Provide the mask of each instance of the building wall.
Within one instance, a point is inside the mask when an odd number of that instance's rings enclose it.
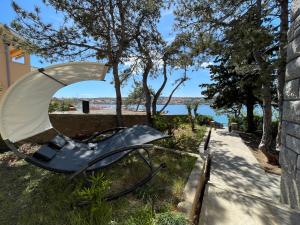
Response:
[[[0,87],[2,90],[7,88],[6,71],[6,63],[5,52],[5,48],[1,40],[0,41]],[[1,94],[1,89],[0,92]]]
[[[284,92],[284,103],[282,135],[282,143],[280,155],[280,163],[282,167],[281,190],[281,198],[283,203],[289,204],[292,208],[296,208],[300,209],[300,0],[293,0],[291,8],[291,26],[288,35],[289,39],[287,61],[288,63],[286,71],[286,78]]]
[[[11,85],[21,77],[27,73],[31,71],[30,59],[30,55],[28,54],[24,54],[24,63],[13,62],[11,57],[9,57],[10,59],[9,63],[10,73],[10,85]],[[0,98],[7,89],[8,88],[7,73],[6,56],[5,52],[6,52],[5,46],[1,40],[0,41],[0,88],[1,86],[0,93]],[[12,45],[11,47],[10,45],[9,50],[13,49]]]

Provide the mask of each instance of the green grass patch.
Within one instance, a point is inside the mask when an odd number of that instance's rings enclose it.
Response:
[[[71,182],[66,175],[53,173],[28,164],[22,160],[16,160],[11,152],[0,154],[0,178],[1,182],[0,189],[0,224],[7,225],[82,225],[94,225],[117,224],[136,225],[171,224],[172,219],[175,219],[174,224],[183,224],[183,217],[176,213],[176,206],[181,201],[183,189],[189,175],[193,168],[196,158],[189,156],[184,156],[169,152],[165,152],[161,150],[153,150],[151,153],[154,166],[157,166],[163,162],[167,164],[167,168],[163,170],[148,184],[131,194],[114,201],[108,202],[102,200],[103,197],[109,193],[117,192],[134,183],[146,175],[148,169],[138,157],[133,155],[122,160],[114,165],[94,174],[94,176],[84,177]],[[89,186],[86,185],[89,178]],[[175,216],[170,216],[172,212]]]

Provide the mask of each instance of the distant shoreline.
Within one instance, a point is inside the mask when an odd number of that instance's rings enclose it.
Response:
[[[90,103],[96,104],[100,104],[115,105],[116,103],[116,99],[111,97],[90,98],[74,98],[76,97],[70,98],[58,98],[54,97],[53,100],[69,100],[77,102],[80,101],[85,100],[90,101]],[[170,102],[169,105],[183,105],[188,102],[198,101],[200,104],[205,105],[209,105],[214,101],[212,100],[206,100],[202,97],[197,98],[195,97],[173,97]],[[157,103],[159,105],[163,105],[168,101],[168,97],[160,97]],[[123,97],[121,101],[126,102],[127,98],[128,97]]]

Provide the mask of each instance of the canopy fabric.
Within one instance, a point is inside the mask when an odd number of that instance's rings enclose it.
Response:
[[[58,90],[67,85],[86,80],[104,80],[108,68],[106,65],[92,62],[72,62],[74,63],[61,64],[48,67],[44,69],[43,73],[36,70],[27,74],[12,85],[1,99],[0,110],[0,132],[3,139],[7,139],[14,143],[41,133],[52,128],[48,113],[48,108],[52,97]]]

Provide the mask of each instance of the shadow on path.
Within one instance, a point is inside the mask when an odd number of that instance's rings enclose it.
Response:
[[[267,175],[251,152],[241,139],[237,133],[231,133],[224,131],[217,130],[212,133],[210,145],[210,150],[212,158],[210,181],[206,189],[206,193],[204,199],[202,215],[200,220],[200,224],[210,225],[223,224],[243,224],[252,225],[297,224],[300,219],[300,213],[289,209],[279,204],[280,184],[280,176],[274,175]]]

